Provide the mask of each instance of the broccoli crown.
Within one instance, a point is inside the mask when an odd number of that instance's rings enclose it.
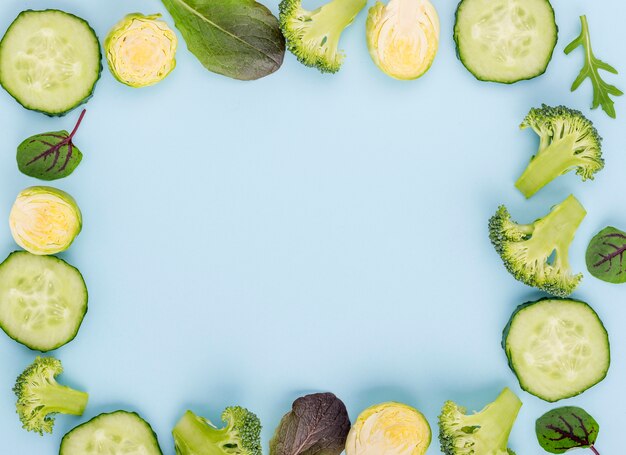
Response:
[[[19,375],[13,389],[17,397],[16,409],[25,430],[41,433],[46,432],[51,434],[54,423],[53,414],[58,413],[77,415],[82,415],[88,400],[88,393],[77,391],[57,383],[55,377],[63,372],[62,364],[59,360],[51,357],[37,357],[34,362]]]
[[[593,125],[581,112],[563,106],[551,107],[544,104],[541,108],[532,108],[520,126],[523,130],[530,127],[539,135],[540,139],[539,149],[520,178],[516,181],[516,186],[526,197],[530,197],[555,178],[574,169],[583,181],[594,178],[594,174],[604,168],[604,162],[601,151],[601,145],[602,139]]]
[[[529,225],[519,224],[512,221],[507,208],[501,205],[489,222],[489,237],[507,269],[516,279],[528,285],[545,291],[553,295],[565,297],[571,294],[581,281],[583,274],[573,274],[570,269],[568,257],[569,246],[574,237],[576,230],[586,215],[586,211],[572,195],[554,207],[548,215]]]
[[[172,433],[174,437],[177,455],[262,455],[260,436],[262,427],[259,418],[253,413],[243,407],[236,406],[226,408],[221,416],[226,426],[220,429],[216,428],[209,420],[196,415],[188,410],[177,424]]]
[[[287,47],[297,58],[304,65],[317,68],[322,72],[335,73],[340,69],[345,56],[343,52],[338,50],[340,37],[344,29],[351,24],[355,17],[366,4],[366,0],[333,0],[313,11],[305,10],[301,4],[301,0],[282,0],[279,7],[279,21],[281,29],[286,39]]]
[[[439,417],[439,436],[442,452],[446,455],[515,455],[513,451],[507,448],[509,436],[522,404],[518,397],[506,387],[494,402],[488,405],[481,411],[468,416],[464,408],[451,401],[446,402]]]

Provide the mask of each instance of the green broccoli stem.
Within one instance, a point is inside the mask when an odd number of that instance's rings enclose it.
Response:
[[[505,431],[499,432],[485,432],[480,434],[485,447],[506,447],[512,429],[522,404],[519,398],[509,389],[505,388],[500,394],[495,401],[491,403],[478,414],[468,416],[466,422],[470,427],[473,423],[474,417],[478,426],[490,427],[489,422],[493,423],[493,428],[501,428]]]
[[[556,252],[555,261],[555,267],[569,269],[568,253],[569,243],[574,237],[578,227],[585,217],[587,212],[577,199],[572,194],[562,202],[554,207],[548,215],[536,222],[534,234],[534,239],[565,239],[565,245],[562,241],[555,245]]]
[[[69,387],[58,384],[50,384],[42,387],[38,392],[45,409],[49,413],[61,413],[71,415],[82,415],[87,405],[89,395],[85,392],[75,390]]]
[[[575,135],[571,134],[555,140],[546,147],[540,147],[539,151],[536,156],[532,159],[527,167],[515,184],[525,197],[529,198],[554,179],[573,167],[577,165],[580,161],[573,152],[576,139]]]
[[[326,35],[329,43],[337,44],[341,34],[346,27],[351,24],[355,17],[366,4],[366,0],[333,0],[313,12],[314,19],[311,23],[310,28],[307,34],[311,36],[322,36]]]
[[[219,430],[212,427],[203,419],[198,417],[192,411],[187,411],[178,422],[172,431],[175,443],[177,455],[225,455],[219,445],[221,437],[225,430]]]

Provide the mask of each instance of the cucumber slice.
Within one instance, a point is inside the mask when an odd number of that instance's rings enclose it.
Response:
[[[456,44],[458,57],[467,69],[479,80],[506,83],[511,83],[536,77],[544,73],[551,59],[557,40],[558,30],[555,20],[554,10],[548,0],[462,0],[458,5],[454,30],[454,39]]]
[[[62,260],[53,256],[39,256],[23,251],[11,253],[0,266],[0,327],[8,336],[31,349],[46,352],[64,345],[75,338],[87,310],[88,295],[84,280],[79,271]]]
[[[100,44],[94,31],[85,20],[71,14],[58,10],[49,9],[41,11],[28,10],[20,13],[8,29],[0,44],[0,84],[25,108],[42,112],[48,115],[63,115],[88,100],[91,96],[102,71]]]
[[[88,455],[92,454],[113,455],[162,455],[156,435],[149,424],[135,412],[119,411],[101,414],[68,432],[62,439],[59,455]]]
[[[503,347],[508,358],[510,367],[517,376],[522,389],[548,402],[553,402],[578,395],[603,380],[608,372],[610,361],[610,348],[608,335],[599,317],[589,305],[581,301],[561,299],[544,299],[519,306],[512,316],[503,333]]]

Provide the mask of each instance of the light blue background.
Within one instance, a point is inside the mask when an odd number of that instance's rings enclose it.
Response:
[[[534,420],[553,406],[521,391],[500,347],[501,331],[516,305],[543,295],[515,281],[504,269],[487,238],[486,220],[504,202],[519,221],[532,221],[573,191],[589,212],[570,250],[574,270],[583,271],[585,246],[596,232],[610,223],[625,229],[626,155],[626,102],[617,99],[618,121],[588,109],[592,96],[588,81],[575,94],[568,91],[583,62],[581,50],[566,57],[561,50],[579,31],[578,15],[587,13],[597,54],[624,73],[607,79],[626,90],[626,59],[624,55],[626,3],[619,1],[554,0],[560,38],[547,74],[532,81],[506,86],[477,82],[456,59],[451,37],[456,0],[435,0],[442,26],[439,54],[432,69],[420,80],[400,83],[382,74],[369,59],[364,38],[365,11],[341,38],[348,59],[338,75],[324,75],[300,65],[290,53],[278,73],[251,83],[238,82],[206,71],[180,42],[177,68],[161,85],[139,90],[123,86],[105,68],[76,141],[85,158],[73,176],[53,184],[75,195],[84,214],[84,230],[64,258],[81,269],[90,289],[89,311],[77,338],[54,354],[65,363],[64,382],[90,391],[90,404],[83,418],[58,416],[54,435],[42,437],[23,431],[14,410],[13,382],[35,354],[0,333],[0,453],[14,455],[54,454],[65,431],[99,413],[121,408],[138,411],[156,428],[165,455],[174,453],[169,431],[187,407],[216,420],[225,406],[239,403],[257,412],[264,424],[264,448],[278,422],[298,395],[315,391],[332,391],[345,401],[353,420],[365,406],[395,399],[421,408],[435,429],[439,408],[449,398],[478,410],[508,385],[525,401],[511,438],[511,446],[521,455],[541,454],[534,435]],[[607,166],[593,182],[582,183],[574,174],[560,178],[528,202],[512,186],[538,145],[535,135],[517,128],[528,109],[543,102],[580,108],[593,120],[604,139]],[[588,274],[575,296],[591,303],[603,319],[611,336],[613,363],[607,379],[578,398],[559,403],[584,406],[602,425],[598,446],[604,455],[623,453],[623,424],[626,418],[626,330],[626,286],[605,285]],[[18,173],[14,149],[23,138],[38,132],[72,128],[79,111],[57,120],[24,110],[1,90],[0,221],[0,257],[16,249],[6,222],[12,202],[22,188],[39,183]],[[22,8],[59,7],[88,19],[102,39],[116,21],[129,12],[166,12],[158,0],[108,1],[4,1],[0,5],[0,29],[4,30]],[[439,454],[436,440],[427,453]],[[276,14],[278,1],[267,3]]]

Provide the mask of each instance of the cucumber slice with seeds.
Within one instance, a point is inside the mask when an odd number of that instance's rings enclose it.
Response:
[[[517,308],[504,331],[503,344],[511,368],[517,376],[522,389],[548,402],[553,402],[578,395],[603,380],[608,372],[610,361],[610,348],[608,335],[599,317],[589,305],[581,301],[561,299],[544,299],[524,304]]]
[[[9,27],[0,44],[0,84],[25,108],[42,112],[48,115],[63,115],[89,99],[100,76],[102,70],[100,45],[96,34],[86,21],[74,15],[58,10],[49,10],[39,11],[28,10],[21,13]]]
[[[456,43],[458,56],[466,68],[479,80],[506,83],[511,83],[536,77],[544,73],[551,59],[557,40],[558,30],[555,20],[554,10],[548,0],[462,0],[458,5],[454,30],[454,39]]]
[[[8,336],[31,349],[46,352],[66,344],[76,336],[87,310],[88,295],[84,280],[79,271],[62,260],[53,256],[39,256],[23,251],[11,253],[0,266],[0,327]]]
[[[156,436],[149,424],[136,413],[124,411],[117,411],[112,413],[104,413],[73,429],[63,437],[59,453],[61,455],[162,455]]]

